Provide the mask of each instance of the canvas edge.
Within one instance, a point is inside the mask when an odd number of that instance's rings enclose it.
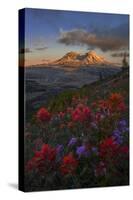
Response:
[[[24,50],[25,46],[25,9],[21,9],[19,10],[18,11],[18,22],[19,22],[18,26],[19,30],[18,29],[19,44],[18,48],[19,52],[18,51],[19,57],[18,70],[18,85],[19,83],[18,92],[19,106],[18,110],[19,120],[19,128],[18,133],[19,131],[18,140],[18,152],[19,150],[18,157],[18,164],[19,168],[18,173],[18,188],[19,190],[24,192],[25,191],[24,182],[24,123],[25,119],[24,114],[24,56],[26,55],[22,54],[20,59],[20,49],[23,48]]]

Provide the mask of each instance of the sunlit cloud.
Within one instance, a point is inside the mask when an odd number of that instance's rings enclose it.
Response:
[[[128,49],[129,44],[128,43],[128,25],[127,27],[124,23],[123,27],[122,25],[116,28],[113,28],[109,30],[103,30],[103,33],[102,30],[98,31],[99,30],[91,31],[91,32],[81,29],[75,29],[68,31],[61,31],[60,34],[58,41],[60,43],[67,45],[86,45],[88,49],[93,49],[98,48],[104,52],[109,51],[121,50]]]

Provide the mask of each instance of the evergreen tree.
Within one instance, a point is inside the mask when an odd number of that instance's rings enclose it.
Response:
[[[127,68],[128,67],[128,63],[126,58],[127,54],[125,52],[124,55],[122,62],[122,66],[123,68]]]

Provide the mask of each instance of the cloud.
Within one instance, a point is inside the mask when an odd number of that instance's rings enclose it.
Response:
[[[121,52],[119,53],[114,53],[110,56],[115,57],[125,57],[123,56],[129,57],[129,53],[125,52]]]
[[[93,48],[92,49],[98,48],[105,52],[106,51],[112,51],[119,50],[128,49],[129,41],[128,42],[129,34],[128,25],[127,25],[123,24],[125,25],[120,25],[119,27],[100,30],[95,29],[90,32],[82,29],[74,29],[70,31],[68,31],[60,32],[60,36],[58,40],[58,42],[66,45],[86,45],[89,49]]]
[[[30,53],[33,52],[29,49],[31,48],[21,48],[19,52],[20,52],[20,54]]]
[[[37,49],[35,50],[42,51],[48,49],[48,47],[46,46],[44,47],[35,48]]]

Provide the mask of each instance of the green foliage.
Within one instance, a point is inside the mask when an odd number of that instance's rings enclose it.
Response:
[[[34,153],[40,151],[43,144],[48,144],[50,148],[56,149],[58,145],[63,145],[63,154],[61,158],[62,160],[55,158],[54,167],[53,169],[49,163],[47,170],[42,172],[38,173],[36,168],[31,172],[25,172],[25,186],[28,191],[37,190],[44,190],[65,189],[74,188],[99,187],[119,185],[128,185],[129,181],[129,163],[127,150],[129,143],[129,139],[128,130],[123,132],[123,145],[120,144],[118,149],[120,152],[114,150],[117,145],[111,142],[110,138],[112,137],[113,131],[118,129],[118,124],[124,118],[128,127],[128,108],[124,113],[117,110],[113,110],[111,114],[107,115],[107,109],[101,111],[99,100],[109,100],[110,94],[117,93],[118,98],[125,97],[121,100],[129,107],[129,85],[128,72],[120,72],[120,73],[105,80],[101,80],[89,85],[87,85],[77,90],[68,90],[60,94],[50,101],[47,106],[48,112],[53,116],[47,121],[38,121],[36,114],[36,110],[31,114],[30,123],[26,123],[25,138],[25,165],[34,157]],[[90,108],[91,114],[91,118],[88,118],[82,121],[74,121],[71,113],[67,112],[67,108],[72,107],[73,112],[79,104],[83,105],[83,109]],[[71,153],[78,163],[77,167],[73,173],[61,174],[60,166],[62,166],[63,158]],[[80,157],[77,153],[77,148],[84,145],[89,153],[89,154]],[[77,139],[76,146],[69,146],[68,143],[72,137]],[[100,111],[101,116],[105,114],[100,120],[96,120],[96,114]],[[77,105],[73,103],[73,96],[76,100],[80,99]],[[46,161],[43,163],[43,167],[48,162],[47,157],[49,154],[45,157]],[[121,146],[125,148],[125,153],[121,153]],[[96,102],[97,107],[93,109],[92,104]],[[63,117],[59,115],[61,111],[65,111]],[[103,150],[103,155],[100,154],[102,147],[105,152]],[[111,149],[113,156],[109,153]],[[85,96],[87,100],[83,102]],[[92,151],[93,146],[96,151]],[[108,103],[110,107],[112,103]],[[103,147],[100,146],[104,143]],[[105,161],[105,167],[103,164]]]

